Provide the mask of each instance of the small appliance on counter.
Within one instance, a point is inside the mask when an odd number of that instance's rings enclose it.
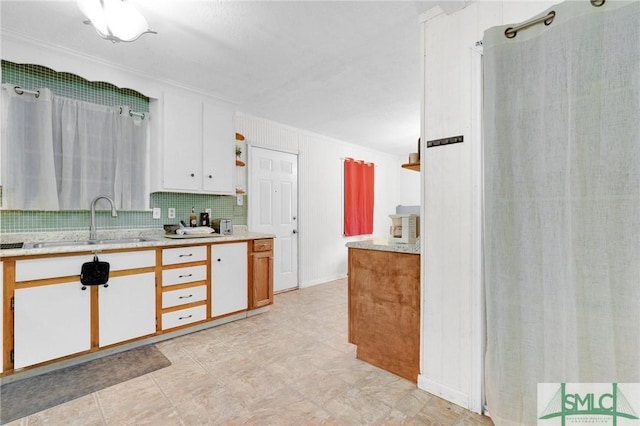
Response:
[[[392,219],[392,224],[390,228],[390,234],[388,240],[390,243],[409,244],[415,244],[418,234],[418,215],[407,213],[402,214],[393,214],[388,216]]]
[[[211,220],[211,226],[215,231],[217,233],[223,235],[233,235],[233,227],[231,219],[223,219],[219,218]]]
[[[204,226],[209,227],[210,225],[210,220],[209,213],[207,212],[202,212],[204,213],[200,213],[199,224],[199,226]]]

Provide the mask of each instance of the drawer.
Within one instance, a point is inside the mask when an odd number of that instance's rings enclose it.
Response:
[[[16,261],[16,274],[15,278],[16,282],[59,277],[73,276],[80,275],[82,264],[86,262],[92,262],[94,255],[88,255],[66,256],[61,257],[57,256],[23,260]],[[110,264],[110,271],[115,271],[151,267],[155,267],[155,250],[148,250],[144,251],[124,252],[116,253],[98,254],[99,260],[109,262]]]
[[[207,273],[207,269],[206,265],[201,265],[189,267],[166,270],[162,270],[162,278],[163,287],[173,285],[206,280]]]
[[[162,308],[166,308],[200,301],[206,300],[207,293],[207,289],[206,285],[176,290],[168,291],[162,293]]]
[[[253,251],[256,252],[265,251],[269,251],[273,250],[273,239],[260,239],[258,240],[254,240],[253,243]]]
[[[162,314],[162,326],[163,330],[185,325],[195,322],[205,320],[206,318],[206,305],[202,305],[177,311]]]
[[[162,254],[162,261],[163,265],[175,264],[202,261],[207,260],[207,246],[201,246],[183,247],[179,248],[163,249]]]

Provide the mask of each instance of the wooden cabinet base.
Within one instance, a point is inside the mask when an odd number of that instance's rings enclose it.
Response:
[[[416,383],[419,372],[420,332],[420,256],[416,254],[349,248],[348,253],[349,342],[357,345],[357,358],[370,363]]]

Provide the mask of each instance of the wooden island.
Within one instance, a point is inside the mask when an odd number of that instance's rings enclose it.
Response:
[[[349,342],[357,346],[357,358],[384,369],[415,383],[419,372],[420,336],[420,260],[419,247],[412,245],[389,244],[383,240],[368,240],[348,243],[348,302]]]

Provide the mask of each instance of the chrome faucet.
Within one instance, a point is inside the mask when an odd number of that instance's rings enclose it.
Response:
[[[92,200],[90,207],[91,212],[90,225],[90,233],[89,240],[97,240],[96,234],[95,219],[95,206],[98,200],[102,199],[106,199],[110,203],[111,207],[111,217],[117,217],[117,213],[114,202],[110,197],[106,196],[98,196]]]

